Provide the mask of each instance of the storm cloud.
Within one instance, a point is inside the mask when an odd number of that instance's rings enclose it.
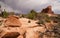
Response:
[[[17,14],[17,12],[20,13],[27,13],[31,10],[33,9],[38,12],[39,12],[44,8],[45,8],[50,5],[52,5],[52,10],[56,13],[60,13],[59,10],[60,10],[59,6],[60,8],[60,1],[58,0],[0,0],[0,2],[4,3],[2,4],[6,6],[6,9],[8,9],[11,11],[12,10],[16,12]],[[7,8],[7,7],[8,7],[9,8]]]

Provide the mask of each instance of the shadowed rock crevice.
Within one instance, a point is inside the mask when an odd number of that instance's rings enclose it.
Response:
[[[1,38],[17,38],[20,34],[17,32],[9,32],[11,33],[7,33]]]

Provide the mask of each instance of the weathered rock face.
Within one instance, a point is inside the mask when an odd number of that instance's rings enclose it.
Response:
[[[4,26],[16,27],[21,26],[22,25],[20,21],[19,22],[19,17],[15,16],[8,16],[8,18],[6,18],[5,22],[4,20]]]
[[[42,10],[41,13],[45,13],[54,14],[54,12],[52,10],[52,6],[48,6],[48,7]]]

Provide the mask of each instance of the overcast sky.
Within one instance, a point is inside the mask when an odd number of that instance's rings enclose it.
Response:
[[[52,6],[52,10],[56,13],[59,13],[60,15],[60,0],[0,0],[0,4],[2,7],[2,9],[6,9],[6,11],[10,12],[11,11],[15,11],[17,13],[27,13],[31,10],[33,9],[38,12],[39,12],[44,8],[45,8],[50,5]]]

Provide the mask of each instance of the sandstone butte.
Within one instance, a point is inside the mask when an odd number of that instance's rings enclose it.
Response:
[[[41,13],[45,13],[49,16],[57,16],[56,13],[55,15],[53,10],[52,12],[52,6],[50,5],[46,7],[47,8],[42,9]]]
[[[41,13],[43,13],[54,14],[54,12],[52,10],[52,6],[51,5],[41,11]]]
[[[35,23],[39,20],[34,20],[29,19],[25,18],[20,18],[17,16],[13,16],[15,15],[11,16],[8,16],[8,18],[6,18],[3,22],[2,26],[0,26],[0,38],[54,38],[53,35],[54,37],[54,33],[52,32],[47,34],[51,34],[51,36],[49,37],[46,35],[41,35],[44,33],[48,30],[51,31],[53,27],[52,28],[52,23],[46,23],[44,27],[44,25],[40,26],[37,24]],[[53,12],[51,11],[51,6],[47,6],[49,7],[47,8],[46,9],[50,9],[50,10],[48,10],[48,12],[53,14]],[[28,23],[29,20],[32,22],[30,23]],[[45,13],[46,11],[44,8]],[[43,12],[43,11],[42,10],[42,12]]]

